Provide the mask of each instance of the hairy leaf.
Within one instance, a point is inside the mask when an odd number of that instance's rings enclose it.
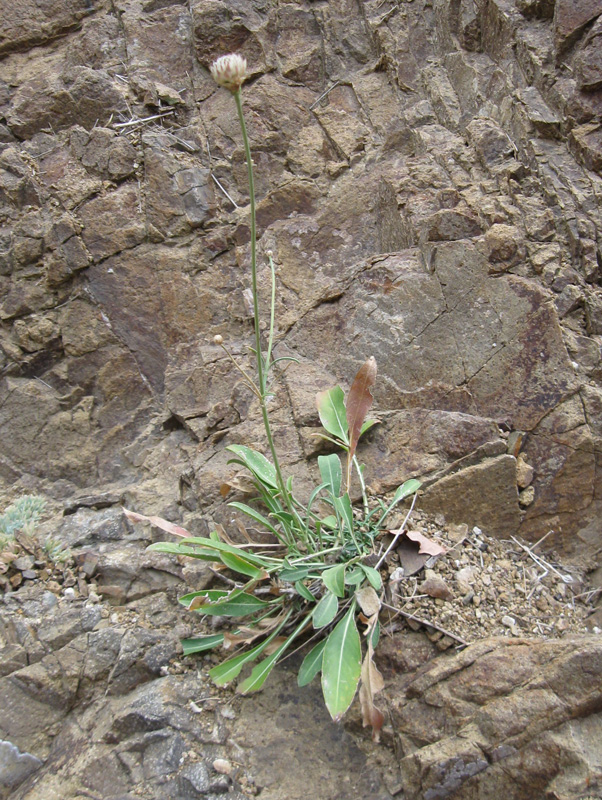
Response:
[[[340,495],[342,478],[342,469],[340,459],[337,454],[331,454],[326,456],[318,456],[318,465],[321,477],[323,483],[328,485],[333,496],[337,497]]]
[[[208,539],[201,537],[191,537],[182,541],[183,545],[191,544],[192,545],[197,545],[203,548],[215,549],[216,551],[229,553],[243,557],[248,561],[258,566],[269,566],[275,560],[246,551],[241,547],[230,545],[220,541],[216,532],[212,532],[211,537],[213,538]]]
[[[237,688],[237,693],[246,694],[261,689],[265,681],[276,664],[279,658],[295,639],[299,631],[297,629],[267,658],[262,661],[254,667],[249,677],[240,684]]]
[[[229,506],[239,510],[264,527],[277,536],[279,535],[278,532],[266,517],[265,517],[259,512],[244,503],[233,501],[228,504]]]
[[[209,670],[209,674],[214,683],[218,686],[223,686],[238,676],[243,666],[247,663],[255,659],[269,644],[276,636],[290,616],[290,612],[288,612],[278,627],[262,642],[251,649],[224,662]]]
[[[396,491],[393,498],[392,503],[397,504],[407,497],[417,492],[421,485],[422,485],[420,481],[415,479],[410,479],[400,486]]]
[[[340,440],[344,443],[348,445],[348,428],[344,397],[344,393],[340,386],[318,393],[316,398],[318,411],[321,423],[328,433]]]
[[[324,639],[311,649],[304,659],[299,670],[298,677],[298,686],[302,687],[309,684],[320,671],[322,666],[323,651],[327,640]]]
[[[301,565],[297,566],[286,567],[278,572],[278,579],[289,582],[294,582],[305,579],[309,573],[309,567]]]
[[[332,622],[336,616],[338,609],[338,598],[331,592],[326,592],[317,604],[313,612],[313,627],[317,629],[324,627]]]
[[[342,519],[348,531],[352,532],[354,528],[354,523],[353,510],[349,495],[350,494],[346,493],[340,497],[333,498],[335,507]]]
[[[251,448],[241,445],[229,445],[226,449],[235,454],[250,471],[263,483],[275,489],[279,488],[275,467],[271,464],[265,456]]]
[[[309,602],[315,603],[316,599],[305,585],[300,581],[295,581],[295,587],[299,595]]]
[[[179,543],[174,544],[167,542],[158,542],[148,546],[147,551],[166,553],[181,556],[186,556],[212,562],[216,562],[220,560],[219,552],[216,550],[205,549],[201,550],[196,548],[183,545]]]
[[[355,621],[355,607],[353,603],[347,614],[343,617],[329,636],[323,652],[322,671],[322,687],[325,703],[332,718],[336,721],[340,720],[351,704],[355,695],[360,678],[361,668],[361,644]]]
[[[360,565],[355,565],[350,571],[346,572],[345,577],[345,584],[348,585],[355,586],[359,584],[364,581],[365,577],[364,573],[359,566]]]
[[[326,587],[335,595],[341,598],[344,597],[345,591],[345,564],[338,564],[322,572],[322,579]]]
[[[379,572],[373,567],[364,564],[360,564],[361,569],[362,569],[371,585],[377,592],[381,590],[382,586],[382,580]]]

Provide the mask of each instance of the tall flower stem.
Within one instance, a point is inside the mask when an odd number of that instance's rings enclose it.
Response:
[[[256,234],[256,207],[252,161],[250,146],[242,106],[241,92],[240,88],[233,93],[236,104],[243,139],[247,169],[250,199],[251,268],[256,359],[260,394],[259,399],[264,426],[277,477],[278,484],[284,500],[291,513],[296,516],[291,498],[282,474],[270,424],[267,406],[267,375],[269,363],[263,361],[261,342],[257,277]]]

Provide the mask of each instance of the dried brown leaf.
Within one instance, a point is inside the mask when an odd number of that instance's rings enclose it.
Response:
[[[364,615],[368,618],[372,618],[379,613],[381,606],[380,600],[375,590],[372,586],[367,586],[360,589],[355,592],[355,597]]]
[[[349,433],[349,460],[353,458],[360,435],[362,426],[373,403],[371,389],[375,384],[377,372],[377,365],[374,357],[370,357],[363,365],[356,375],[349,391],[346,403],[347,418]]]
[[[367,634],[368,646],[367,652],[361,667],[361,684],[359,692],[360,703],[364,727],[370,725],[372,729],[372,738],[377,743],[380,739],[380,731],[384,723],[384,715],[374,703],[374,696],[384,688],[384,679],[374,663],[373,658],[374,652],[372,642],[372,633],[379,616],[375,614],[370,621],[370,626]]]
[[[406,531],[405,536],[412,541],[419,544],[419,554],[427,554],[431,556],[437,556],[445,553],[446,549],[437,543],[433,541],[419,532],[415,531]]]
[[[189,538],[193,535],[185,529],[160,517],[152,516],[147,516],[130,511],[124,508],[124,513],[129,520],[133,522],[147,522],[155,526],[168,533],[185,538]]]

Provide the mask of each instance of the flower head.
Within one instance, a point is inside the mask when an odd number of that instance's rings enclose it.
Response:
[[[232,92],[238,91],[247,76],[247,64],[246,59],[237,54],[229,54],[219,58],[210,66],[210,71],[215,81],[221,86],[228,89]]]

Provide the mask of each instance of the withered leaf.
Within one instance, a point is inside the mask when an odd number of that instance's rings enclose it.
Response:
[[[346,409],[349,432],[349,460],[353,459],[365,418],[373,403],[373,397],[370,390],[375,384],[377,372],[377,365],[374,357],[370,357],[363,365],[356,375],[349,391],[346,403]]]
[[[403,568],[405,577],[410,576],[420,571],[431,557],[441,555],[447,550],[418,532],[409,532],[405,531],[400,537],[396,550]],[[395,536],[399,531],[390,531]]]
[[[147,516],[130,511],[124,508],[124,513],[129,520],[133,522],[148,522],[153,525],[168,533],[185,538],[190,538],[192,534],[183,528],[162,518],[154,516]]]
[[[445,548],[433,541],[419,532],[415,531],[406,531],[405,536],[412,541],[419,543],[419,554],[427,554],[431,556],[436,556],[444,554],[447,550]]]
[[[384,722],[384,715],[374,703],[374,696],[384,688],[384,679],[374,663],[373,658],[374,652],[372,642],[372,632],[379,616],[375,614],[371,619],[368,634],[368,649],[361,668],[361,684],[359,694],[364,728],[368,725],[372,727],[372,737],[375,742],[380,741],[380,732]]]
[[[355,592],[355,596],[360,607],[364,615],[369,618],[372,618],[379,613],[381,606],[380,600],[376,592],[372,586],[365,586]]]

